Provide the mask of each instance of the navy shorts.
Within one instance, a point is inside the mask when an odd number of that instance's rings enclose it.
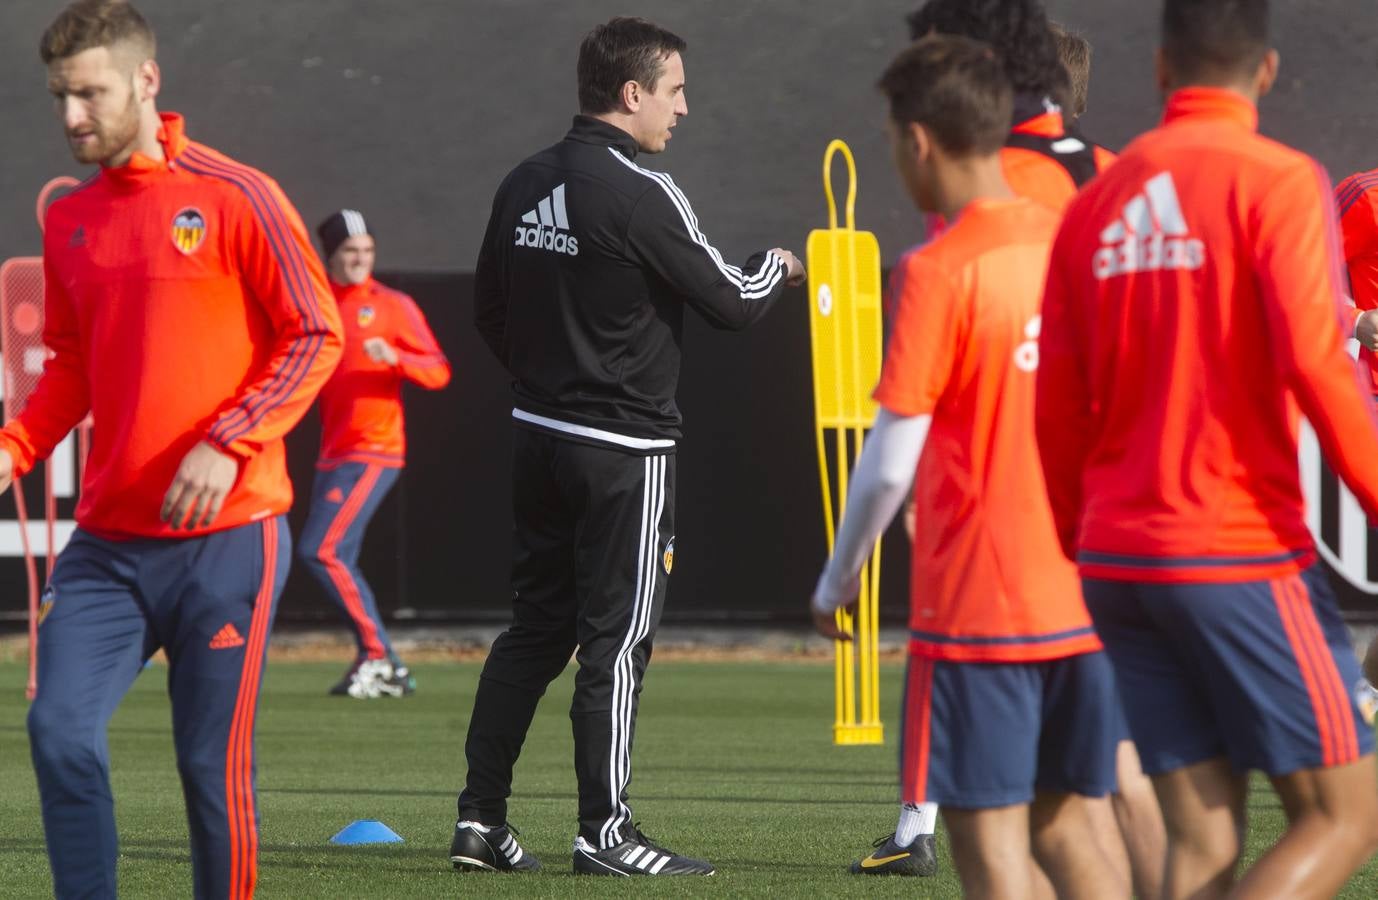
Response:
[[[1032,802],[1036,790],[1100,797],[1115,789],[1115,748],[1121,732],[1113,672],[1103,651],[1031,663],[979,663],[911,658],[907,672],[901,742],[901,782],[904,803],[934,802],[959,809],[984,809]]]
[[[1220,756],[1227,757],[1238,772],[1257,769],[1274,776],[1305,769],[1344,765],[1374,751],[1374,737],[1362,718],[1355,694],[1362,683],[1358,663],[1324,571],[1316,565],[1302,573],[1268,581],[1225,583],[1156,584],[1085,579],[1085,600],[1113,664],[1132,734],[1147,774],[1160,774]]]

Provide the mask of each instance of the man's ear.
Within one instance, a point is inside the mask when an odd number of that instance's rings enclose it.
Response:
[[[919,123],[910,122],[905,124],[904,128],[905,144],[906,149],[911,153],[914,160],[920,163],[927,162],[932,153],[933,141],[926,127]]]
[[[158,95],[161,85],[161,73],[156,61],[152,59],[147,59],[139,64],[135,69],[134,80],[137,98],[142,102],[154,99]]]
[[[623,112],[634,113],[639,110],[642,100],[642,88],[640,84],[632,79],[623,84],[620,94],[620,98],[623,105]]]
[[[1270,48],[1265,54],[1258,67],[1255,74],[1255,83],[1259,97],[1265,96],[1272,88],[1278,75],[1280,64],[1280,55],[1278,51]]]

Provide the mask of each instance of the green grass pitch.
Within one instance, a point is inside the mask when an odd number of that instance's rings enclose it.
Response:
[[[720,868],[712,879],[586,879],[569,874],[576,808],[569,720],[570,672],[548,692],[518,765],[511,817],[545,871],[528,877],[454,873],[446,858],[456,795],[463,773],[462,741],[478,672],[477,664],[442,663],[418,666],[419,694],[402,701],[362,702],[324,696],[344,665],[274,662],[267,669],[258,730],[261,845],[259,896],[266,898],[361,898],[635,896],[960,896],[948,858],[939,877],[923,880],[851,877],[845,867],[895,824],[898,666],[882,671],[887,746],[839,748],[830,744],[832,668],[818,663],[654,663],[648,674],[636,740],[632,794],[634,813],[646,832],[675,850],[708,858]],[[173,764],[164,668],[155,665],[141,676],[111,724],[112,770],[121,840],[119,875],[122,898],[186,897],[191,889],[182,795]],[[0,822],[0,895],[16,898],[52,896],[24,725],[23,666],[12,663],[0,668]],[[1260,780],[1251,795],[1250,859],[1275,839],[1284,821],[1276,798]],[[405,837],[405,843],[364,848],[329,846],[328,838],[353,819],[379,818]],[[1371,864],[1351,881],[1344,897],[1378,897],[1378,866]]]

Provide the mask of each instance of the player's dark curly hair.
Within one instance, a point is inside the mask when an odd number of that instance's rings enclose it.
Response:
[[[1071,100],[1069,79],[1062,65],[1043,5],[1035,0],[930,0],[907,17],[911,38],[916,40],[930,33],[958,35],[985,42],[991,46],[1002,60],[1011,86],[1017,93],[1048,96],[1065,108]]]

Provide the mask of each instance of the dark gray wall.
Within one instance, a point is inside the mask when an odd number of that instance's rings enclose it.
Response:
[[[842,136],[856,149],[860,171],[859,224],[878,232],[887,264],[920,236],[919,220],[896,188],[880,129],[882,110],[870,84],[906,37],[901,18],[918,0],[871,0],[843,3],[796,0],[644,0],[640,3],[441,0],[143,0],[139,4],[160,33],[166,86],[162,106],[187,113],[194,136],[279,178],[311,224],[339,205],[363,209],[382,236],[382,265],[396,270],[471,270],[492,191],[515,161],[560,137],[575,106],[573,71],[578,40],[591,24],[630,10],[658,20],[687,37],[689,117],[675,133],[672,149],[652,163],[671,172],[694,202],[710,236],[731,256],[779,243],[801,249],[807,232],[824,220],[818,168],[827,140]],[[1351,0],[1289,0],[1273,3],[1285,77],[1264,108],[1266,130],[1317,155],[1338,176],[1378,165],[1377,32],[1371,4]],[[31,252],[36,245],[31,198],[48,176],[75,171],[47,102],[36,46],[39,33],[62,4],[49,0],[3,0],[0,14],[0,256]],[[1097,49],[1087,132],[1114,148],[1153,123],[1158,105],[1150,67],[1158,4],[1147,0],[1053,0],[1051,13],[1088,32]]]

